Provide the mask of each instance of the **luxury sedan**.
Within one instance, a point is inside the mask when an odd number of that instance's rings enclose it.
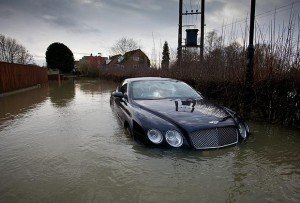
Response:
[[[173,79],[156,77],[145,77],[141,78],[130,78],[123,81],[114,93],[112,93],[110,100],[110,105],[119,118],[124,126],[136,140],[148,145],[181,148],[190,148],[203,150],[206,149],[220,148],[240,143],[246,140],[249,136],[249,129],[247,125],[238,114],[227,108],[212,103],[205,99],[201,94],[185,83],[181,81]]]

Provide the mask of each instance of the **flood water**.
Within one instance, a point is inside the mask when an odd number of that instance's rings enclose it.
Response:
[[[160,149],[151,148],[140,145],[126,135],[117,118],[113,113],[109,105],[110,92],[116,89],[116,84],[112,82],[96,80],[82,80],[74,81],[70,80],[62,85],[54,84],[36,89],[0,98],[0,202],[155,202],[300,202],[300,131],[254,122],[249,122],[250,128],[253,133],[247,143],[237,146],[216,150],[206,151]]]

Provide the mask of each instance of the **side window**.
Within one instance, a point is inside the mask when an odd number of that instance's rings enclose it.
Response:
[[[121,87],[120,90],[123,94],[127,93],[127,83],[124,83],[124,85],[123,83]]]

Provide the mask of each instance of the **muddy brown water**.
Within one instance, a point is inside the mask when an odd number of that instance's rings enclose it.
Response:
[[[149,148],[138,144],[125,134],[117,118],[113,113],[109,105],[110,92],[115,90],[117,84],[112,82],[97,80],[66,81],[61,87],[54,83],[44,87],[0,98],[0,202],[236,202],[300,202],[300,136],[299,131],[277,126],[271,126],[263,123],[248,122],[253,133],[247,143],[232,147],[210,151],[177,150]]]

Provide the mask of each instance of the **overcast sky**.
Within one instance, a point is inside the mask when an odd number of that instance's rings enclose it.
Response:
[[[102,53],[103,57],[110,55],[110,48],[114,42],[122,37],[134,38],[141,45],[141,49],[148,55],[150,60],[153,55],[153,49],[155,45],[157,55],[161,51],[161,47],[165,39],[170,45],[171,49],[176,50],[177,44],[178,14],[178,0],[0,0],[0,33],[16,39],[28,49],[30,53],[34,55],[35,62],[42,66],[45,61],[45,52],[48,46],[54,42],[59,42],[63,43],[73,51],[76,61],[84,55]],[[222,25],[245,19],[250,10],[250,4],[251,0],[206,0],[206,32],[216,29],[220,29]],[[273,16],[272,12],[264,13],[268,11],[278,8],[277,14],[277,18],[280,23],[289,16],[291,5],[294,1],[294,11],[299,14],[300,6],[300,0],[257,0],[256,10],[256,14],[266,13],[260,17],[259,22],[265,27]],[[183,10],[192,10],[200,9],[200,0],[184,0]],[[192,17],[183,19],[184,24],[195,24],[199,25],[199,16]]]

